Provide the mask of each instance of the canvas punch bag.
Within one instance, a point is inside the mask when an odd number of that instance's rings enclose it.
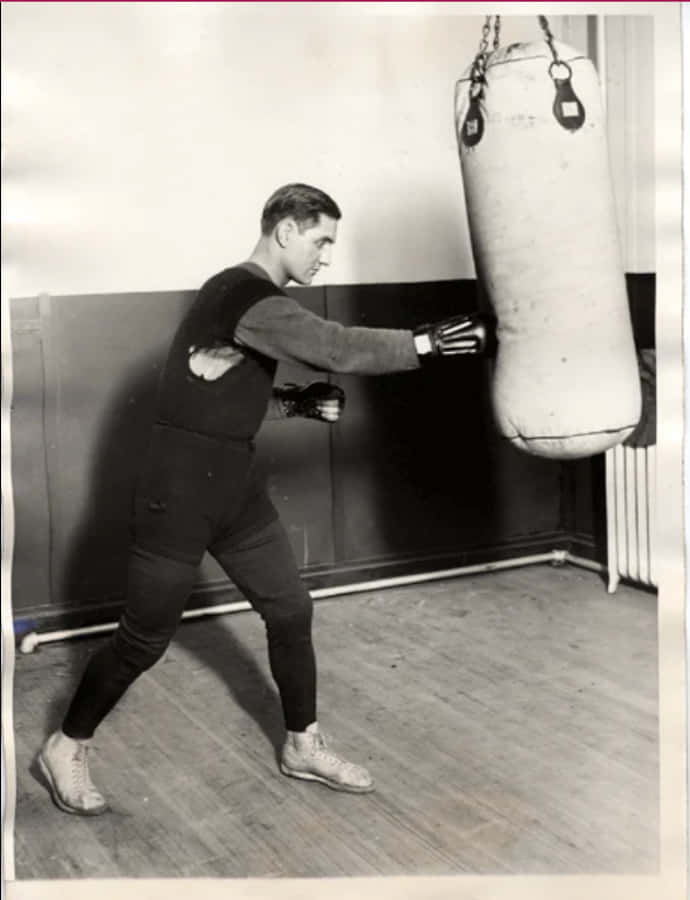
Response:
[[[496,315],[498,347],[493,369],[492,404],[499,429],[515,446],[531,454],[560,460],[595,455],[627,439],[641,415],[641,392],[616,223],[603,112],[597,76],[591,61],[570,47],[554,41],[545,17],[539,17],[546,41],[498,47],[499,16],[495,20],[494,50],[488,53],[491,17],[487,17],[479,53],[470,69],[457,84],[455,98],[456,128],[472,246],[478,280]]]

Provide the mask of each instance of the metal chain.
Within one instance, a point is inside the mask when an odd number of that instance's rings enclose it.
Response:
[[[480,55],[485,56],[488,49],[488,44],[491,28],[491,16],[487,14],[482,30],[482,37],[479,50]]]
[[[470,74],[471,86],[471,91],[473,96],[478,97],[482,96],[484,84],[487,82],[485,77],[489,52],[489,40],[491,33],[491,24],[492,16],[487,15],[482,29],[482,35],[478,52],[473,62]],[[498,37],[500,29],[499,21],[500,17],[496,16],[495,32],[494,37],[494,49],[498,48]]]
[[[500,40],[501,16],[496,14],[495,18],[494,29],[494,34],[493,49],[498,51]]]
[[[563,81],[572,78],[572,72],[571,68],[567,62],[560,60],[554,44],[554,37],[551,31],[547,20],[545,16],[538,16],[539,23],[545,35],[547,43],[553,57],[553,60],[549,67],[549,74],[554,82]],[[560,78],[555,73],[557,70],[566,73],[566,78]]]
[[[554,37],[550,29],[548,21],[545,16],[538,16],[539,23],[545,35],[547,43],[552,54],[555,63],[561,63],[554,45]]]

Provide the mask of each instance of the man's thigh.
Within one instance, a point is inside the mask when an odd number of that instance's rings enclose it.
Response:
[[[211,546],[210,551],[232,580],[259,613],[279,616],[293,615],[297,612],[311,613],[311,598],[302,581],[287,534],[281,522],[276,518],[249,531],[227,538],[222,544]]]

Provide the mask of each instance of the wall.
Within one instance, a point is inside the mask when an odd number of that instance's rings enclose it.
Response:
[[[484,16],[466,16],[450,3],[430,13],[411,3],[406,11],[382,13],[380,4],[249,5],[218,3],[34,3],[2,5],[4,192],[4,278],[6,295],[111,293],[195,288],[210,273],[247,254],[254,242],[260,207],[274,186],[292,180],[309,180],[332,192],[345,212],[329,284],[438,280],[473,277],[452,114],[453,85],[477,52]],[[532,16],[503,18],[503,41],[534,40],[542,35]],[[585,17],[551,18],[555,33],[586,43]]]
[[[600,75],[605,92],[612,172],[624,266],[628,273],[649,273],[656,271],[655,248],[655,115],[654,92],[655,67],[654,52],[654,23],[649,16],[605,16],[597,18],[602,37]]]
[[[302,420],[266,421],[258,436],[259,458],[303,575],[315,587],[449,567],[554,549],[563,543],[560,464],[523,455],[498,438],[487,415],[487,381],[484,360],[444,360],[423,370],[382,378],[338,377],[347,394],[346,413],[335,427]],[[148,293],[30,298],[13,303],[15,347],[14,464],[16,538],[13,574],[15,615],[43,627],[96,621],[113,613],[122,601],[131,496],[139,461],[145,452],[157,380],[170,336],[195,292]],[[292,294],[311,310],[350,324],[410,326],[428,312],[433,319],[476,307],[476,284],[457,281],[293,289]],[[207,556],[200,572],[196,595],[229,585],[217,565]],[[280,365],[277,382],[312,380],[315,374],[301,367]],[[192,603],[215,601],[196,596]]]
[[[274,185],[297,177],[320,184],[335,195],[346,213],[327,284],[296,295],[317,311],[346,323],[404,325],[474,306],[476,296],[452,117],[452,86],[476,51],[483,17],[420,12],[414,3],[403,13],[372,13],[370,5],[250,8],[237,4],[86,4],[3,5],[5,230],[3,252],[3,297],[13,297],[13,468],[16,510],[15,611],[45,617],[77,611],[88,619],[119,600],[129,491],[150,414],[152,391],[165,344],[198,282],[251,249],[259,207]],[[599,526],[603,485],[600,460],[569,467],[525,457],[506,447],[487,429],[481,372],[474,368],[462,379],[416,374],[385,379],[345,379],[349,412],[331,431],[315,423],[267,423],[260,438],[270,486],[305,574],[316,585],[377,573],[475,561],[553,546],[575,533],[586,554],[600,555]],[[631,45],[644,62],[650,39],[642,19],[633,26],[617,19],[605,28],[605,60],[613,164],[626,264],[636,274],[653,264],[648,214],[653,182],[648,162],[651,134],[638,126],[652,81],[630,75]],[[595,56],[598,28],[591,16],[550,17],[556,35]],[[503,18],[503,42],[538,39],[535,18]],[[653,291],[634,292],[642,319],[653,321]],[[207,559],[200,583],[211,586],[221,575]],[[280,378],[300,380],[304,373],[282,370]]]
[[[259,457],[303,574],[313,588],[568,548],[605,563],[603,457],[562,464],[521,454],[496,436],[487,409],[487,374],[482,360],[445,360],[422,371],[381,378],[337,377],[347,396],[346,413],[335,427],[302,420],[266,421],[258,437]],[[169,339],[195,292],[26,298],[13,303],[14,395],[12,460],[15,488],[14,612],[17,618],[62,625],[96,621],[113,616],[123,597],[131,494],[139,461],[145,451],[156,383]],[[292,289],[293,296],[314,312],[356,325],[413,325],[426,311],[434,318],[474,308],[477,288],[472,280]],[[629,275],[628,291],[638,347],[654,346],[654,277]],[[225,601],[226,596],[208,597],[206,591],[229,586],[215,562],[204,559],[193,604]],[[280,365],[277,382],[306,382],[315,376],[303,367]]]

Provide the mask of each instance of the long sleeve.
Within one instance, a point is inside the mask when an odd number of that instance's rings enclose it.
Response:
[[[321,318],[287,296],[272,296],[259,301],[243,314],[235,330],[235,340],[279,361],[304,364],[316,370],[342,374],[376,375],[418,369],[420,364],[415,348],[412,332],[407,330],[358,327],[346,327],[339,323]]]

